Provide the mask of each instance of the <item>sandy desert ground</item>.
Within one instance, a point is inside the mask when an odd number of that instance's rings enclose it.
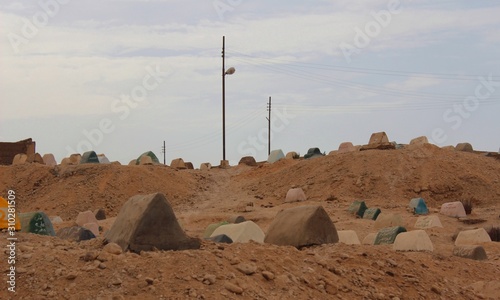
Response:
[[[132,166],[87,164],[51,167],[35,164],[0,166],[0,193],[5,198],[8,190],[16,191],[16,207],[19,212],[42,211],[49,216],[60,216],[65,222],[54,225],[55,229],[73,225],[79,212],[103,208],[108,218],[99,222],[104,231],[109,229],[123,204],[133,195],[164,192],[186,234],[200,238],[208,224],[222,221],[234,215],[241,215],[257,224],[266,232],[279,210],[302,205],[322,205],[339,230],[355,230],[360,240],[370,233],[376,232],[373,221],[355,217],[346,210],[354,200],[364,200],[368,206],[403,215],[407,230],[413,230],[417,217],[407,210],[408,202],[415,197],[423,197],[433,214],[437,214],[442,203],[463,200],[473,200],[473,210],[468,219],[484,219],[483,223],[467,224],[457,219],[440,215],[443,228],[426,229],[434,247],[434,252],[395,252],[390,245],[348,245],[337,243],[299,249],[289,246],[251,243],[219,244],[203,240],[200,250],[170,251],[112,254],[103,250],[103,237],[78,243],[40,235],[17,233],[16,262],[16,294],[8,292],[5,277],[0,285],[0,299],[500,299],[500,242],[483,243],[488,260],[479,261],[453,256],[453,236],[461,230],[500,225],[500,160],[475,153],[445,150],[429,144],[397,150],[374,150],[334,154],[308,160],[282,160],[273,164],[260,164],[255,167],[240,165],[227,169],[195,170],[177,170],[161,165]],[[284,203],[286,192],[293,187],[301,187],[307,196],[306,202]],[[4,274],[8,271],[7,252],[2,251],[1,268]],[[253,202],[253,211],[240,212],[241,205]],[[0,244],[6,244],[7,232],[1,232]]]

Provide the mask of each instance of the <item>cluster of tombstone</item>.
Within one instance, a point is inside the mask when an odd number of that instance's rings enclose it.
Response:
[[[321,205],[302,205],[280,211],[273,220],[266,233],[255,223],[238,215],[223,221],[209,225],[203,234],[204,239],[219,243],[243,243],[251,241],[280,245],[293,246],[299,248],[323,244],[342,243],[352,245],[361,244],[355,230],[337,230],[332,220]],[[178,250],[197,249],[201,247],[201,240],[187,235],[179,223],[171,206],[164,194],[134,195],[124,204],[111,228],[104,235],[105,243],[115,243],[124,251]],[[391,245],[394,251],[433,251],[433,244],[425,230],[434,227],[443,227],[438,215],[430,214],[423,198],[413,198],[407,207],[413,214],[420,215],[414,226],[415,230],[407,231],[403,217],[398,214],[384,213],[378,208],[368,208],[364,201],[354,201],[347,210],[357,217],[374,221],[374,227],[378,232],[368,234],[362,242],[367,245]],[[42,211],[17,214],[21,224],[15,228],[24,232],[60,237],[77,242],[94,238],[101,234],[98,220],[105,219],[104,210],[94,212],[88,211],[80,213],[72,226],[60,229],[56,235],[51,222],[61,222],[60,218],[49,219]],[[478,260],[488,259],[486,253],[480,243],[493,241],[483,227],[479,229],[461,231],[456,238],[453,255]],[[440,214],[447,217],[460,218],[467,216],[462,202],[451,202],[441,205]],[[284,201],[288,203],[306,201],[306,196],[301,188],[293,188],[288,191]]]
[[[328,155],[332,155],[338,153],[344,153],[376,149],[380,150],[393,149],[400,149],[409,146],[427,144],[429,143],[427,137],[423,136],[412,139],[409,144],[399,144],[395,142],[389,142],[389,138],[385,132],[375,132],[371,136],[367,145],[355,145],[351,142],[344,142],[340,144],[337,150],[330,151]],[[282,149],[277,149],[270,152],[266,161],[268,163],[274,163],[283,159],[310,159],[325,156],[326,152],[321,152],[318,147],[308,148],[307,152],[302,158],[298,152],[293,151],[289,152],[285,155]],[[109,159],[103,154],[97,154],[93,151],[88,151],[82,154],[73,154],[61,160],[61,165],[74,165],[91,163],[108,164],[110,163]],[[50,166],[56,166],[57,164],[53,154],[46,154],[42,156],[38,153],[28,155],[21,153],[14,157],[12,164],[36,163],[43,164]],[[143,153],[136,159],[131,160],[128,165],[159,165],[160,163],[156,155],[151,150]],[[171,161],[170,167],[177,169],[194,169],[192,162],[186,162],[181,158],[176,158]],[[455,146],[445,146],[443,149],[471,152],[475,151],[470,143],[460,143]],[[255,166],[259,165],[252,156],[246,156],[241,158],[238,164],[243,164],[251,166]],[[202,163],[199,168],[201,170],[210,170],[213,166],[209,163]],[[222,160],[218,168],[229,168],[230,166],[228,161]]]
[[[30,163],[35,163],[52,166],[58,165],[57,164],[53,154],[46,154],[42,156],[38,153],[36,153],[28,155],[23,153],[19,153],[14,156],[12,163],[12,165],[16,165]]]
[[[93,151],[88,151],[82,154],[73,154],[68,157],[63,158],[60,163],[62,165],[74,165],[90,163],[108,164],[111,163],[107,157],[103,154],[97,154]],[[37,163],[53,167],[57,165],[57,162],[53,154],[49,153],[42,156],[38,153],[28,155],[21,153],[14,156],[12,164],[15,165],[29,163]]]
[[[41,235],[56,236],[62,239],[71,240],[77,242],[94,238],[100,236],[100,227],[97,221],[106,219],[104,209],[99,209],[94,212],[88,211],[79,213],[72,226],[62,228],[56,232],[55,232],[53,224],[63,223],[63,220],[58,216],[54,216],[50,217],[42,211],[35,211],[23,213],[17,212],[16,217],[15,230],[17,231]],[[0,229],[4,229],[8,228],[7,220],[0,219]],[[0,209],[6,207],[6,200],[0,197]]]
[[[386,132],[377,132],[372,134],[367,145],[355,145],[351,142],[344,142],[340,144],[337,150],[330,151],[327,155],[333,155],[339,153],[344,153],[368,150],[378,150],[401,149],[410,146],[416,146],[430,143],[429,142],[426,136],[422,136],[412,139],[409,144],[400,144],[394,141],[390,142]],[[280,149],[277,149],[270,152],[266,163],[274,163],[283,159],[301,159],[300,154],[293,151],[286,154]],[[444,149],[460,151],[473,152],[472,144],[467,143],[460,143],[455,146],[446,146],[442,148]],[[305,155],[301,158],[307,159],[315,158],[325,156],[325,152],[321,152],[319,148],[315,147],[309,149]],[[252,156],[245,156],[239,162],[239,164],[244,164],[254,166],[258,164]]]
[[[433,244],[425,230],[434,227],[443,227],[438,215],[433,214],[428,216],[429,210],[423,198],[414,198],[409,201],[408,210],[415,215],[420,215],[417,220],[414,226],[415,230],[407,231],[403,217],[399,214],[383,213],[377,208],[368,208],[364,201],[356,200],[349,206],[348,211],[359,218],[374,220],[375,222],[373,227],[379,231],[375,233],[369,233],[364,239],[362,243],[368,245],[392,244],[395,251],[433,251]],[[455,247],[453,251],[453,255],[477,260],[483,260],[488,258],[483,247],[478,244],[492,241],[490,236],[484,228],[461,231],[458,235],[455,241]],[[444,216],[456,218],[462,218],[466,217],[466,212],[461,201],[445,203],[442,205],[439,213]],[[360,244],[355,231],[347,231],[343,233],[339,233],[340,241],[349,244]]]
[[[246,219],[242,216],[235,216],[217,223],[210,224],[203,234],[203,238],[212,241],[222,243],[244,243],[252,240],[256,242],[292,246],[299,248],[315,245],[335,243],[361,244],[354,230],[337,230],[333,222],[322,206],[304,205],[283,210],[278,213],[270,225],[266,233],[255,223]],[[124,205],[115,223],[106,236],[107,242],[115,242],[121,246],[124,251],[128,249],[134,251],[147,250],[153,248],[175,250],[199,248],[200,244],[199,240],[187,236],[177,222],[174,213],[163,194],[153,194],[146,196],[137,196],[132,198]],[[380,230],[374,235],[366,237],[363,243],[375,245],[392,244],[395,251],[433,251],[433,245],[425,229],[435,227],[442,227],[438,215],[430,215],[423,198],[415,198],[410,200],[408,208],[413,214],[420,215],[415,225],[416,230],[406,231],[402,216],[395,214],[382,214],[379,208],[371,209],[367,208],[363,201],[359,201],[350,206],[349,210],[358,216],[375,221],[375,227]],[[470,231],[464,231],[460,232],[455,242],[454,255],[478,260],[487,258],[484,248],[475,244],[492,241],[484,229]],[[178,236],[179,243],[175,245],[165,241],[156,243],[156,234],[152,234],[150,239],[143,237],[148,232],[155,232],[142,227],[155,222],[148,215],[148,211],[161,210],[165,212],[164,220],[166,228],[157,230],[165,230],[165,235]],[[465,211],[461,202],[443,203],[440,214],[452,217],[465,217]],[[302,189],[294,187],[288,191],[284,201],[288,203],[306,201],[306,196]],[[140,232],[142,244],[145,238],[147,243],[139,245],[129,233]],[[137,216],[137,209],[142,212],[137,220],[133,221],[136,227],[128,227],[131,215]],[[123,237],[128,237],[127,242]]]
[[[390,142],[389,138],[385,132],[376,132],[371,135],[368,144],[362,145],[353,145],[352,142],[344,142],[339,145],[338,150],[333,150],[328,154],[331,155],[337,153],[343,153],[376,149],[380,150],[399,149],[426,144],[429,144],[428,138],[424,136],[417,137],[411,140],[409,144],[401,144],[394,141]],[[448,146],[442,147],[443,149],[460,151],[473,152],[472,144],[468,143],[460,143],[455,146]]]
[[[426,236],[425,232],[407,232],[401,215],[396,214],[382,213],[380,208],[368,208],[364,200],[356,200],[349,206],[348,211],[356,217],[375,221],[374,228],[380,230],[376,233],[371,233],[367,235],[363,241],[363,244],[371,245],[394,244],[393,249],[400,251],[433,251],[432,243],[430,243],[430,239]],[[408,208],[416,215],[427,214],[428,210],[423,198],[415,198],[410,201]],[[346,234],[346,243],[353,244],[360,244],[359,240],[355,232],[351,231]],[[398,238],[397,237],[400,233],[405,233]],[[407,241],[415,241],[415,243],[410,243]]]

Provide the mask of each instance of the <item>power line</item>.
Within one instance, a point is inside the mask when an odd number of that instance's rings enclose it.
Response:
[[[233,58],[233,59],[265,69],[275,72],[283,73],[290,76],[326,84],[338,86],[377,94],[395,96],[400,96],[408,98],[414,98],[419,99],[423,98],[427,99],[446,100],[456,100],[457,97],[464,97],[464,95],[452,94],[442,94],[423,92],[408,91],[397,89],[379,87],[368,84],[359,83],[342,80],[331,77],[327,77],[310,72],[293,69],[283,65],[277,66],[262,65],[245,59]]]
[[[369,104],[347,105],[337,105],[333,106],[329,105],[296,105],[278,104],[274,104],[275,107],[282,108],[289,112],[334,112],[338,113],[361,112],[387,111],[418,110],[427,110],[439,108],[447,109],[451,107],[450,104],[444,103],[440,103],[437,105],[431,102],[425,103],[381,103]],[[481,105],[496,105],[500,104],[498,101],[492,100],[481,101]]]
[[[174,144],[169,145],[169,152],[177,151],[191,148],[195,146],[203,145],[209,143],[217,141],[220,137],[220,130],[216,130],[218,131],[213,131],[198,137],[182,142]],[[235,122],[229,123],[227,125],[227,130],[228,136],[235,132],[240,128],[249,123],[258,117],[262,113],[261,109],[256,109],[251,112],[244,117]]]
[[[352,67],[313,63],[309,62],[308,63],[297,61],[280,58],[260,58],[237,51],[234,50],[230,51],[246,57],[279,63],[286,63],[289,65],[308,68],[339,71],[342,72],[348,72],[364,74],[371,74],[392,76],[417,77],[436,79],[464,80],[477,81],[477,78],[485,75],[470,75],[462,74],[440,73],[409,71],[385,70],[381,69]]]
[[[310,69],[369,75],[404,77],[448,80],[471,81],[477,82],[479,75],[463,75],[440,73],[414,72],[338,66],[300,62],[292,60],[277,58],[259,58],[237,51],[233,50],[229,53],[235,53],[240,56],[230,56],[234,60],[263,69],[310,81],[381,95],[404,97],[404,99],[410,99],[427,100],[416,102],[401,101],[371,104],[367,103],[354,105],[321,105],[273,104],[274,107],[283,108],[292,112],[332,112],[337,113],[412,110],[426,110],[441,107],[448,108],[452,104],[462,100],[466,95],[429,93],[412,91],[376,86],[368,84],[344,80],[311,72]],[[217,141],[220,137],[220,131],[214,131],[205,135],[183,142],[168,146],[171,151],[183,150],[195,146]],[[261,110],[257,109],[236,122],[228,125],[228,132],[232,133],[252,121],[260,114]],[[498,104],[498,98],[491,98],[481,101],[481,105],[491,105]]]

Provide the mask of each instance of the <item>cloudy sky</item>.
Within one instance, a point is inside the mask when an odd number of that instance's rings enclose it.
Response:
[[[236,73],[226,76],[226,158],[235,165],[242,156],[253,155],[258,161],[267,159],[267,101],[272,96],[272,148],[306,153],[308,148],[317,147],[326,152],[337,149],[341,142],[350,141],[356,144],[366,144],[372,132],[385,131],[393,142],[407,143],[413,138],[424,135],[441,147],[469,141],[477,150],[498,151],[500,122],[500,4],[496,1],[313,0],[309,1],[211,0],[207,1],[177,0],[42,0],[38,1],[1,1],[0,9],[0,141],[16,141],[31,137],[37,142],[37,152],[54,154],[58,161],[72,153],[93,150],[107,155],[109,159],[127,163],[149,149],[163,161],[162,144],[166,141],[168,163],[179,156],[197,166],[204,161],[217,165],[222,158],[222,36],[226,45],[226,67],[235,67]]]

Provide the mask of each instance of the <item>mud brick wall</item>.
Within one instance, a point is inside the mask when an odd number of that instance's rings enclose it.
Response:
[[[15,155],[20,153],[24,153],[28,155],[35,153],[35,142],[31,138],[16,142],[0,142],[0,165],[8,165],[12,164],[13,159]]]

